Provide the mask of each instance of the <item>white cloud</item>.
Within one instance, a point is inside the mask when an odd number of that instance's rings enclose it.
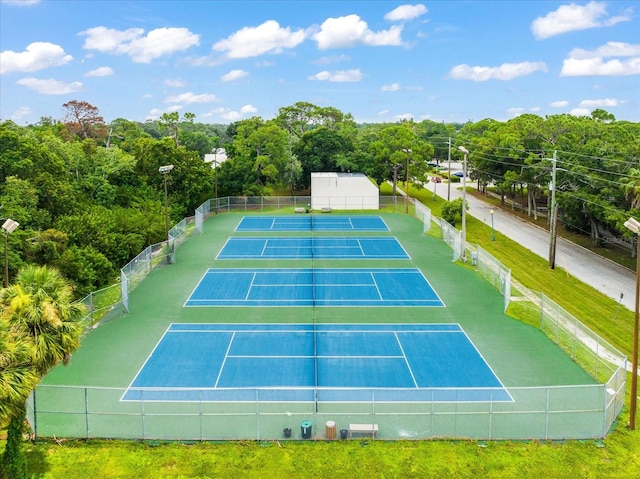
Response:
[[[227,121],[232,122],[239,120],[251,113],[255,113],[259,110],[251,104],[243,105],[239,110],[233,110],[226,108],[220,107],[200,116],[207,118],[218,116]]]
[[[192,92],[186,92],[181,94],[170,96],[165,99],[165,103],[188,104],[195,104],[210,103],[216,101],[215,95],[211,94],[201,94],[197,95]]]
[[[550,103],[549,106],[553,108],[563,108],[568,106],[569,104],[570,103],[566,100],[558,100],[560,101],[555,101]]]
[[[28,107],[20,107],[10,115],[10,119],[16,123],[33,113],[32,109]]]
[[[635,57],[640,56],[640,44],[635,45],[627,43],[610,41],[603,45],[592,51],[576,48],[570,51],[569,57],[579,59],[584,59],[608,57]]]
[[[573,4],[561,6],[556,10],[547,14],[546,16],[537,18],[532,22],[531,29],[536,39],[544,39],[567,32],[614,25],[619,22],[632,20],[630,14],[613,17],[607,17],[606,4],[603,2],[592,1],[585,5],[579,5]]]
[[[420,4],[414,5],[401,5],[385,15],[384,18],[389,21],[405,21],[413,19],[427,13],[428,9],[424,5]]]
[[[245,27],[239,30],[225,39],[214,44],[212,48],[216,51],[225,52],[228,58],[247,58],[257,56],[268,53],[282,53],[284,49],[289,49],[295,47],[304,41],[305,37],[305,33],[302,29],[292,32],[290,28],[284,28],[280,27],[279,23],[273,20],[269,20],[256,27]]]
[[[377,113],[378,116],[383,116],[389,113],[389,110],[382,110]]]
[[[236,69],[230,71],[221,77],[221,81],[224,82],[228,82],[235,81],[242,78],[247,76],[248,74],[249,73],[241,69]]]
[[[359,69],[352,69],[350,70],[342,70],[333,72],[325,71],[320,72],[308,78],[310,80],[326,81],[335,82],[356,82],[361,80],[363,76]]]
[[[161,28],[149,31],[144,37],[144,30],[139,28],[133,28],[121,31],[100,26],[87,29],[79,34],[87,36],[83,48],[89,50],[95,50],[105,53],[116,55],[129,55],[134,63],[150,63],[153,59],[185,50],[195,45],[199,45],[199,35],[193,34],[186,28]]]
[[[163,111],[159,109],[155,108],[150,111],[150,113],[146,116],[145,120],[151,120],[151,121],[159,119],[163,113]]]
[[[586,108],[594,108],[613,107],[617,106],[622,102],[618,99],[606,98],[607,99],[584,100],[580,101],[579,107]]]
[[[521,107],[513,107],[508,109],[507,108],[507,113],[515,117],[520,115],[524,113],[525,112],[525,108]]]
[[[241,107],[240,112],[244,114],[249,113],[254,113],[258,111],[257,108],[250,104],[248,104]]]
[[[84,74],[85,77],[100,77],[111,76],[114,74],[114,70],[110,67],[99,67],[99,68],[92,70]]]
[[[231,110],[226,110],[225,112],[221,114],[221,117],[225,120],[232,122],[236,121],[242,118],[243,115],[240,112]]]
[[[547,65],[543,62],[522,62],[520,63],[506,63],[496,67],[476,66],[472,67],[466,64],[458,65],[452,68],[449,73],[450,77],[456,79],[463,79],[477,81],[486,81],[491,79],[502,80],[511,80],[518,77],[529,75],[537,71],[547,72]]]
[[[587,108],[575,108],[570,111],[571,116],[572,115],[577,116],[590,116],[591,112],[591,110]]]
[[[67,54],[61,46],[47,42],[34,42],[27,46],[25,52],[16,52],[8,50],[0,52],[0,74],[2,74],[14,71],[21,72],[32,72],[51,67],[55,67],[67,64],[74,59],[72,56]]]
[[[59,95],[73,93],[81,90],[83,85],[81,82],[75,82],[67,83],[51,79],[24,78],[17,81],[17,83],[30,89],[42,94],[53,95]]]
[[[561,76],[619,76],[636,75],[640,74],[640,57],[623,61],[616,59],[610,60],[606,62],[601,59],[590,59],[586,60],[568,59],[564,60],[561,72]]]
[[[401,88],[400,87],[399,83],[395,83],[388,85],[384,85],[381,87],[381,91],[397,91]]]
[[[415,117],[414,116],[412,113],[404,113],[406,114],[402,114],[396,115],[393,117],[395,121],[411,120]]]
[[[187,83],[181,79],[167,79],[164,81],[164,85],[169,87],[180,88],[184,87]]]
[[[320,31],[314,34],[313,38],[317,43],[318,48],[322,50],[333,48],[346,48],[361,44],[369,46],[397,46],[402,44],[401,34],[402,32],[402,26],[393,26],[388,30],[382,30],[378,32],[374,32],[369,29],[367,23],[361,19],[358,15],[353,14],[347,16],[335,18],[329,18],[322,23]]]
[[[572,50],[569,54],[568,58],[564,59],[560,76],[624,76],[640,74],[640,44],[635,45],[621,42],[609,42],[592,51],[577,48]],[[608,58],[610,57],[631,57],[626,59]]]

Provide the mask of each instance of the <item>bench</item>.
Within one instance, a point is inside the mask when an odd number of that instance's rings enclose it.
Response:
[[[368,424],[350,424],[349,429],[350,437],[353,437],[354,434],[363,435],[369,435],[372,437],[376,437],[378,430],[378,424],[366,423]]]
[[[305,213],[306,211],[307,210],[303,207],[296,207],[294,210],[295,213]]]
[[[330,207],[322,207],[321,210],[323,213],[330,213],[332,210],[332,208]]]

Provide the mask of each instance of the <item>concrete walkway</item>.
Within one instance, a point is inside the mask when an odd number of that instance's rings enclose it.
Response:
[[[563,238],[558,237],[556,248],[556,268],[562,268],[575,277],[613,299],[633,312],[635,305],[635,272],[619,265]],[[550,239],[547,231],[510,214],[506,211],[494,208],[494,229],[548,261]],[[491,227],[491,206],[479,199],[467,194],[466,199],[469,206],[467,213]],[[462,196],[462,189],[461,184],[451,184],[450,195],[451,201]],[[438,197],[447,199],[447,183],[437,184],[436,193]],[[434,183],[424,185],[432,194]],[[475,183],[467,182],[467,187],[476,187]]]

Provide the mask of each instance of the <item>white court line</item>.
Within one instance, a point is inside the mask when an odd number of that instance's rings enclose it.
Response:
[[[373,272],[371,272],[369,273],[372,279],[374,285],[378,294],[379,299],[380,301],[384,301],[377,283],[375,279],[375,276]]]
[[[265,239],[264,240],[263,246],[261,251],[260,256],[263,257],[267,248],[268,243],[269,243],[269,238]]]
[[[402,352],[407,368],[408,369],[413,381],[415,388],[419,388],[411,367],[407,357],[405,353],[400,340],[398,336],[397,331],[394,331],[394,335]]]
[[[236,332],[234,331],[230,340],[222,363],[219,370],[216,380],[214,384],[214,388],[217,388],[221,377],[222,372],[226,363],[227,358],[229,357],[229,353],[230,349],[235,337]]]
[[[249,301],[249,296],[253,287],[254,282],[257,275],[257,272],[254,271],[254,273],[252,276],[251,282],[247,290],[247,292],[245,296],[245,301]]]

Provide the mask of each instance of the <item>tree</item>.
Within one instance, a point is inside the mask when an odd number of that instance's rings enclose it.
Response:
[[[52,368],[61,362],[65,364],[69,362],[72,352],[78,348],[83,328],[82,320],[85,310],[84,305],[72,302],[73,296],[71,287],[57,270],[49,267],[28,265],[18,273],[15,283],[7,288],[0,290],[0,316],[9,326],[9,330],[25,343],[30,355],[30,365],[37,377],[42,377]],[[7,443],[13,446],[6,448],[2,459],[3,469],[8,478],[16,479],[26,478],[26,467],[21,446],[22,434],[26,413],[26,396],[16,398],[9,412],[9,422]]]
[[[294,190],[299,184],[301,180],[302,176],[302,166],[300,162],[295,155],[291,155],[290,159],[285,167],[284,178],[283,178],[286,185],[289,186],[291,195],[293,195]]]
[[[461,219],[462,211],[462,198],[458,198],[454,200],[444,202],[441,208],[441,215],[442,219],[446,221],[453,226],[455,226],[457,220]],[[468,203],[465,208],[468,210]]]
[[[106,126],[103,118],[99,113],[98,108],[85,101],[73,100],[64,104],[63,107],[66,111],[63,120],[70,133],[75,136],[80,136],[84,139],[91,138],[105,138],[107,134]]]
[[[22,450],[22,425],[17,421],[10,421],[14,417],[24,417],[23,413],[25,400],[36,385],[39,378],[32,365],[30,350],[25,340],[11,329],[7,320],[0,312],[0,429],[7,428],[9,433],[5,447],[5,451],[0,466],[0,478],[5,479],[26,477],[26,460]]]
[[[178,112],[163,113],[159,122],[169,133],[169,136],[175,141],[175,146],[179,146],[179,126],[181,121],[186,121],[192,123],[195,118],[195,114],[188,112],[185,113],[181,119]]]
[[[376,140],[370,143],[369,149],[377,161],[384,165],[385,175],[384,180],[392,180],[393,194],[396,195],[396,186],[400,176],[413,178],[418,180],[418,184],[421,184],[426,168],[427,159],[432,157],[435,147],[418,138],[413,123],[403,123],[384,127],[378,134]],[[409,165],[409,172],[405,171]]]

